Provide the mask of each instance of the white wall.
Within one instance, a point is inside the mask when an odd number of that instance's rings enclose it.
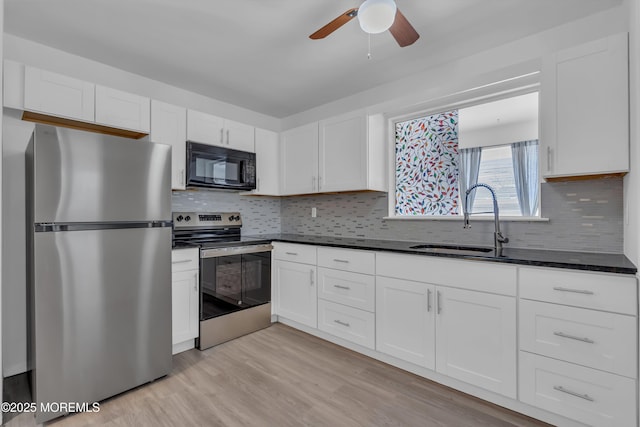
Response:
[[[9,34],[4,34],[4,58],[41,68],[102,85],[145,96],[165,102],[174,104],[201,111],[255,126],[276,131],[280,131],[280,120],[273,117],[210,98],[154,80],[56,49]]]

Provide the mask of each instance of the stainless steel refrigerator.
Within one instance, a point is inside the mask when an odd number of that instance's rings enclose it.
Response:
[[[26,152],[27,174],[29,325],[30,337],[28,350],[31,373],[32,396],[37,407],[36,421],[40,423],[67,413],[63,404],[93,403],[166,375],[171,369],[171,231],[170,147],[166,145],[38,124]]]

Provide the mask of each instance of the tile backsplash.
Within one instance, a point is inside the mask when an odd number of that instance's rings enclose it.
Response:
[[[340,236],[392,240],[403,240],[445,243],[492,245],[494,225],[492,221],[475,221],[471,218],[471,229],[463,229],[462,221],[440,220],[429,221],[413,220],[383,220],[388,212],[387,193],[366,192],[282,198],[282,233]],[[507,247],[623,253],[623,186],[621,178],[606,179],[542,184],[541,193],[542,217],[549,218],[549,222],[501,222],[502,232],[511,240]],[[314,206],[317,210],[317,218],[311,218],[311,210]]]
[[[199,191],[173,191],[172,203],[174,211],[239,211],[243,218],[243,235],[286,233],[445,243],[489,245],[493,243],[493,221],[471,220],[472,229],[463,229],[461,221],[384,220],[388,213],[386,193],[369,192],[283,197],[242,196],[232,192],[203,190]],[[541,187],[542,216],[549,222],[515,222],[503,221],[501,225],[502,231],[510,240],[507,247],[618,253],[623,253],[623,185],[621,177],[597,180],[544,183]],[[311,218],[311,209],[317,208],[317,218]]]
[[[242,233],[246,235],[280,233],[281,229],[281,203],[280,198],[252,196],[242,196],[235,192],[208,190],[190,190],[186,191],[173,191],[172,196],[172,211],[183,211],[206,212],[210,211],[233,212],[240,212],[243,224]]]

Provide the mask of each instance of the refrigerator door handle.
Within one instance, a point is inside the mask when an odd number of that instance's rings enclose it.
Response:
[[[173,223],[172,221],[144,221],[140,222],[106,222],[96,223],[92,222],[82,223],[78,222],[74,223],[38,223],[34,224],[34,232],[49,232],[72,231],[104,230],[115,229],[149,228],[157,228],[172,227]]]

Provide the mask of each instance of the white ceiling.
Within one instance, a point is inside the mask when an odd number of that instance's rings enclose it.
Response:
[[[307,36],[348,9],[360,5],[358,0],[5,0],[5,32],[160,81],[275,117],[285,117],[411,74],[457,56],[471,53],[470,49],[489,48],[619,4],[620,0],[397,0],[398,7],[422,36],[413,46],[400,49],[388,32],[371,36],[372,59],[367,59],[367,36],[354,20],[323,40],[312,41]]]

